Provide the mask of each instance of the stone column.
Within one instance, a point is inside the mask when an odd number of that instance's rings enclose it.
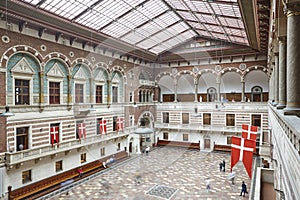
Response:
[[[241,97],[241,102],[245,102],[245,82],[244,77],[241,77],[242,92]]]
[[[39,102],[40,106],[45,103],[44,98],[44,71],[40,71],[39,73],[40,81],[40,89],[39,98]],[[51,94],[48,94],[48,98],[49,96]]]
[[[275,68],[276,66],[275,70],[276,68],[275,79],[275,101],[277,105],[279,101],[279,52],[276,52],[275,55]]]
[[[220,91],[221,79],[220,75],[218,75],[216,80],[217,88],[217,102],[220,102]]]
[[[72,104],[72,76],[70,75],[68,75],[68,97],[67,102],[68,106],[70,104]]]
[[[198,102],[198,81],[196,80],[194,80],[195,90],[194,102]]]
[[[95,103],[95,98],[92,97],[95,97],[94,92],[95,91],[94,87],[94,83],[93,78],[89,78],[90,85],[90,89],[89,102],[91,103]]]
[[[280,37],[279,40],[279,99],[277,107],[277,109],[282,109],[286,107],[286,68],[286,37]]]
[[[273,102],[274,98],[274,94],[273,85],[274,87],[273,81],[274,77],[273,79],[274,74],[272,70],[272,66],[270,67],[271,71],[270,73],[271,73],[269,77],[269,100],[272,104]]]
[[[153,101],[156,102],[161,101],[159,95],[160,95],[159,91],[159,87],[156,83],[155,85],[153,97]]]
[[[287,21],[287,105],[284,110],[284,114],[291,115],[300,115],[300,77],[299,79],[300,69],[299,65],[300,61],[300,6],[300,2],[296,2],[294,3],[290,3],[286,5]]]
[[[111,96],[110,91],[111,83],[110,85],[111,81],[109,80],[107,80],[107,105],[110,106],[111,100]]]
[[[174,79],[174,102],[177,102],[177,79]]]

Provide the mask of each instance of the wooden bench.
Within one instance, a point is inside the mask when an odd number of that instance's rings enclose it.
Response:
[[[185,142],[175,141],[162,140],[158,140],[157,145],[158,146],[169,146],[178,147],[182,147],[190,149],[198,149],[199,151],[200,147],[200,144],[198,143]]]
[[[231,152],[231,146],[229,145],[224,145],[214,144],[213,150],[215,151],[230,152]]]
[[[13,190],[10,186],[8,190],[9,194],[8,200],[17,200],[26,198],[27,199],[35,199],[44,195],[61,187],[61,183],[65,182],[69,180],[77,181],[80,179],[78,171],[80,167],[82,168],[83,174],[83,178],[88,176],[104,169],[103,162],[110,158],[114,156],[115,162],[120,162],[128,158],[128,153],[125,151],[121,151],[113,155],[111,155],[81,166],[61,173],[51,177],[45,179],[17,189]]]

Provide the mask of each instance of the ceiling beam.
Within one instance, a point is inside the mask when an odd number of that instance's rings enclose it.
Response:
[[[99,0],[93,4],[89,7],[87,8],[72,19],[71,18],[72,23],[74,21],[86,13],[91,10],[97,5],[103,1],[104,0]]]
[[[107,24],[97,30],[100,32],[107,27],[115,22],[119,20],[130,13],[135,10],[139,7],[141,7],[147,2],[151,0],[146,0],[142,2],[136,6],[131,8],[131,9],[127,11],[118,17],[114,20],[113,20]]]

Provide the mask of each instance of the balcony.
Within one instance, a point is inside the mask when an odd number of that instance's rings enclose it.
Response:
[[[80,149],[85,147],[85,146],[97,144],[104,144],[112,140],[122,137],[127,137],[128,133],[125,131],[121,133],[113,133],[105,135],[96,135],[92,137],[89,137],[80,141],[78,140],[69,141],[67,142],[63,142],[59,143],[59,146],[55,145],[54,147],[48,145],[48,146],[20,151],[11,153],[6,153],[5,155],[6,159],[5,163],[8,167],[8,170],[14,167],[12,166],[14,165],[22,165],[22,163],[31,160],[35,160],[37,161],[42,159],[42,157],[49,156],[53,156],[58,153],[65,152],[66,154],[72,150],[76,149],[80,150]]]

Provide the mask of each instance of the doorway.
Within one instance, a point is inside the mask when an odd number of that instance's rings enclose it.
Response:
[[[204,139],[204,148],[206,149],[210,149],[211,148],[210,145],[210,139]]]
[[[129,153],[132,153],[132,142],[130,142],[129,145]]]

